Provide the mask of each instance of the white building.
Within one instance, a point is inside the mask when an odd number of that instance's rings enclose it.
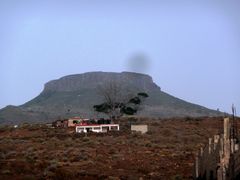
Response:
[[[94,124],[92,125],[82,125],[76,126],[76,133],[80,133],[84,132],[85,133],[90,132],[94,132],[98,133],[102,132],[115,131],[119,131],[119,125],[117,124]]]

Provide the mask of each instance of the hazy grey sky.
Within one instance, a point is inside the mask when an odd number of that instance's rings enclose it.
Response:
[[[82,73],[90,71],[107,71],[118,72],[136,70],[151,75],[156,83],[166,92],[185,100],[215,109],[219,108],[223,111],[229,111],[233,102],[240,111],[240,27],[240,3],[236,1],[188,1],[184,0],[180,1],[123,0],[88,0],[84,1],[78,0],[53,1],[47,0],[33,1],[21,0],[0,0],[0,108],[10,104],[15,105],[20,105],[38,95],[47,81],[71,74]],[[132,59],[139,54],[145,56],[148,62],[142,61],[143,65],[139,64],[137,69],[133,67]]]

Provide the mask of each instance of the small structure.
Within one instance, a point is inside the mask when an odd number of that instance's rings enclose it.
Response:
[[[53,122],[52,125],[54,127],[59,127],[63,128],[72,127],[77,127],[75,126],[83,123],[87,121],[89,121],[89,119],[85,119],[78,117],[74,117],[72,118],[62,120],[60,119]]]
[[[90,132],[88,131],[97,132],[105,132],[113,130],[119,130],[119,125],[117,124],[112,124],[111,120],[102,118],[98,119],[85,119],[78,117],[74,117],[72,118],[61,120],[57,120],[52,123],[52,127],[69,128],[76,128],[76,132]]]
[[[131,125],[131,131],[141,132],[143,134],[147,132],[148,132],[148,125]]]
[[[52,123],[52,126],[55,127],[67,128],[68,126],[68,119],[63,119],[65,120],[57,120]]]
[[[51,123],[46,123],[45,125],[49,128],[53,128],[53,124]]]
[[[76,127],[76,125],[80,124],[84,121],[88,121],[90,119],[83,119],[79,117],[72,117],[74,118],[69,118],[68,121],[68,127]]]
[[[119,131],[119,125],[117,124],[92,124],[88,125],[90,124],[87,124],[83,125],[77,125],[76,128],[76,133],[80,133],[84,132],[85,133],[90,132],[94,132],[98,133],[102,132],[115,131]]]

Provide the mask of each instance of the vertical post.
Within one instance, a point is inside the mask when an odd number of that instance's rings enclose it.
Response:
[[[223,166],[222,176],[222,180],[226,180],[226,168],[227,167]]]
[[[195,163],[195,175],[197,179],[199,176],[199,155],[197,152]]]
[[[228,140],[230,137],[230,122],[229,118],[224,118],[224,140]]]
[[[201,147],[200,151],[200,155],[203,156],[203,147]]]
[[[231,153],[234,153],[235,151],[235,139],[231,139]]]
[[[211,154],[212,150],[212,138],[209,138],[209,154]]]
[[[220,140],[220,157],[222,160],[224,153],[224,141],[222,137]]]
[[[234,149],[235,147],[235,151],[238,151],[239,149],[239,145],[240,144],[236,143]]]
[[[222,168],[220,167],[217,171],[217,180],[222,180],[223,179],[222,176]]]
[[[231,126],[230,123],[230,119],[228,118],[224,118],[224,152],[223,150],[224,156],[224,167],[228,167],[229,163],[230,156],[231,152],[231,146],[230,131]],[[223,169],[224,171],[222,172],[225,172],[225,169]],[[225,175],[224,176],[225,178]]]
[[[232,139],[236,138],[235,135],[235,108],[233,103],[232,105],[232,130],[231,134],[232,132],[231,136],[233,137],[231,137]]]
[[[220,136],[218,135],[214,135],[214,150],[216,150],[217,144],[218,146]]]

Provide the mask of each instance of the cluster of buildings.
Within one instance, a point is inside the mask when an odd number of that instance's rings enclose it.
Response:
[[[98,119],[86,119],[78,117],[74,117],[72,118],[61,120],[57,120],[53,122],[51,126],[57,128],[75,128],[75,132],[78,133],[86,133],[91,132],[102,133],[110,131],[119,131],[120,129],[119,124],[114,124],[111,120],[102,118]],[[148,126],[146,125],[131,125],[131,131],[134,131],[139,132],[143,134],[147,132],[148,132]]]
[[[99,133],[102,132],[115,131],[119,131],[119,124],[113,124],[111,121],[111,120],[100,118],[102,119],[86,119],[78,117],[74,117],[72,118],[61,120],[57,120],[52,123],[53,128],[54,127],[67,128],[75,128],[76,133],[80,133],[95,132]]]

